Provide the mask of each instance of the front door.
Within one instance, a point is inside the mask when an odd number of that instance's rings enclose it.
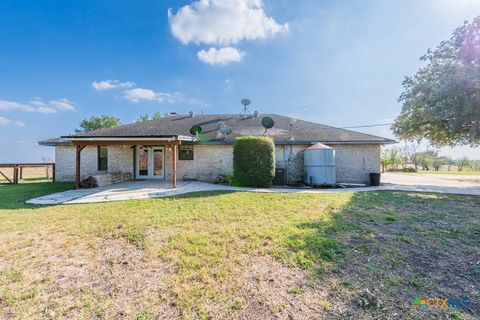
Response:
[[[164,179],[164,147],[157,146],[149,147],[144,146],[142,147],[137,147],[137,160],[136,166],[137,170],[136,175],[138,179]]]

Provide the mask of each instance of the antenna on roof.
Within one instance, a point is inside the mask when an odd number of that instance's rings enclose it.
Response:
[[[218,130],[223,136],[224,139],[227,135],[228,135],[232,133],[233,129],[227,125],[225,121],[222,121],[218,122],[219,127]]]
[[[274,120],[270,117],[263,117],[261,122],[263,127],[265,128],[264,136],[265,135],[268,133],[268,129],[270,129],[274,127]]]
[[[248,105],[252,104],[250,103],[252,102],[248,99],[243,99],[242,98],[241,103],[244,107],[243,107],[241,112],[240,113],[241,116],[242,114],[245,119],[247,116],[250,112],[248,108]]]
[[[196,136],[198,139],[198,137],[201,133],[202,131],[202,127],[199,125],[196,125],[192,126],[190,130],[190,134],[193,136]]]
[[[294,124],[290,123],[290,136],[288,140],[293,141],[294,141],[293,132],[293,125]]]
[[[225,136],[231,134],[233,130],[231,127],[227,126],[223,126],[219,128],[219,132],[223,134]]]

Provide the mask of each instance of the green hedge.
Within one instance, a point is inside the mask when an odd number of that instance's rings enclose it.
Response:
[[[245,137],[240,137],[235,139],[233,154],[233,161],[234,177],[236,184],[243,186],[258,187],[270,187],[275,174],[275,147],[272,139],[268,137],[256,136],[247,136]]]

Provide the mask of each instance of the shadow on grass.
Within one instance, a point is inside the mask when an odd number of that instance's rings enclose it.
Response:
[[[73,183],[53,182],[36,182],[34,183],[23,183],[15,185],[0,185],[0,209],[34,209],[40,207],[25,204],[26,201],[32,198],[38,197],[54,193],[73,189]]]
[[[201,191],[193,192],[182,194],[170,196],[167,198],[178,199],[192,199],[210,197],[221,195],[232,194],[240,192],[244,192],[246,191],[230,190],[213,190],[211,191]],[[162,198],[157,198],[160,199]]]
[[[479,269],[476,265],[480,257],[477,246],[480,241],[480,197],[437,194],[394,192],[383,191],[354,193],[349,203],[341,208],[331,208],[331,215],[315,221],[296,225],[300,232],[289,237],[288,244],[292,257],[297,265],[316,272],[322,282],[337,279],[347,291],[342,298],[347,300],[352,308],[373,316],[397,313],[413,316],[418,316],[411,304],[417,297],[469,297],[470,301],[480,301],[479,291],[480,285]],[[449,317],[456,313],[469,317],[480,313],[480,305],[472,305],[470,309],[440,310],[431,311],[427,318]],[[366,288],[368,293],[365,298]]]
[[[24,178],[19,180],[20,183],[30,183],[47,182],[52,182],[51,180],[46,178],[47,177],[34,177],[30,178]]]

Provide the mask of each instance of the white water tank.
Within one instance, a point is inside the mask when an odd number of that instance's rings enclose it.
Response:
[[[305,172],[304,179],[304,184],[312,186],[332,186],[336,184],[335,167],[335,150],[329,146],[319,143],[318,143],[304,150],[304,168]]]

